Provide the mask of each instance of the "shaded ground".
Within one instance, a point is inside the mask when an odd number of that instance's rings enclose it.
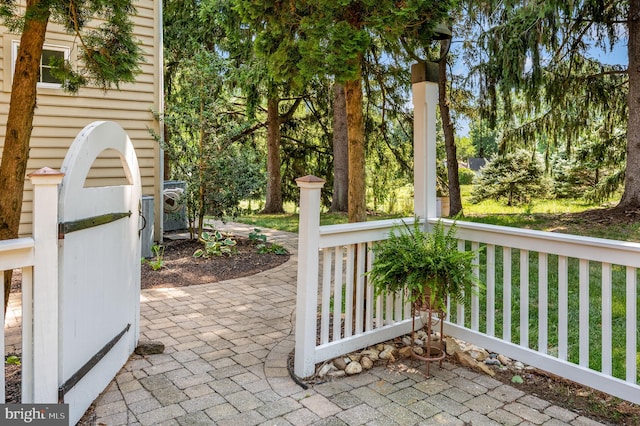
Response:
[[[203,244],[195,240],[183,239],[165,239],[164,244],[163,267],[154,271],[150,263],[145,261],[141,268],[141,289],[165,287],[177,287],[209,283],[247,276],[276,267],[289,259],[289,255],[279,255],[271,253],[258,254],[255,243],[245,238],[235,237],[237,253],[232,256],[216,256],[208,258],[194,258],[193,254],[197,249],[202,248]]]

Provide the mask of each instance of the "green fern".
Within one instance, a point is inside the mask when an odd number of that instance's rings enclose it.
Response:
[[[412,302],[429,293],[431,302],[443,310],[447,294],[452,302],[465,304],[468,295],[472,293],[474,286],[479,284],[473,272],[476,251],[458,251],[455,223],[446,231],[442,223],[438,220],[430,233],[424,231],[417,217],[412,227],[405,224],[401,228],[392,230],[388,239],[378,243],[372,248],[375,255],[372,268],[368,274],[370,281],[374,286],[377,295],[383,293],[396,293],[404,289],[408,300]]]

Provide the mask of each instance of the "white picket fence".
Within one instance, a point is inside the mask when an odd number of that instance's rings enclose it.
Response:
[[[461,250],[477,250],[477,273],[483,286],[472,296],[466,310],[460,306],[450,306],[445,328],[446,334],[513,358],[560,376],[636,403],[640,403],[640,388],[637,383],[638,325],[637,277],[640,266],[640,244],[464,222],[457,222],[457,235]],[[295,374],[303,378],[313,374],[315,364],[407,333],[411,328],[410,310],[400,296],[375,297],[365,275],[373,262],[372,244],[386,238],[390,230],[403,222],[396,220],[319,227],[321,181],[311,178],[298,179],[301,190],[295,361]]]

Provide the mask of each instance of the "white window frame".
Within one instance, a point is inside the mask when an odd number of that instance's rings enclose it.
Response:
[[[52,51],[63,52],[65,61],[69,60],[71,48],[65,46],[50,44],[43,44],[43,51],[47,50]],[[17,57],[19,44],[19,40],[12,40],[12,78],[14,77],[15,69],[15,61]],[[41,81],[37,83],[37,88],[42,88],[61,89],[63,84],[57,83],[50,83]],[[42,77],[42,66],[43,68],[42,57],[40,59],[40,80]]]

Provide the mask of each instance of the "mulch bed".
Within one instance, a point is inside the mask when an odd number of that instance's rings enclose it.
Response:
[[[245,238],[234,237],[237,243],[236,248],[237,253],[232,256],[215,256],[208,258],[194,258],[193,253],[198,249],[203,247],[202,243],[196,240],[186,239],[167,239],[163,242],[164,250],[163,260],[164,266],[158,270],[154,271],[148,261],[144,262],[141,268],[141,289],[155,288],[178,287],[210,283],[253,275],[259,272],[270,269],[280,265],[289,259],[289,255],[279,255],[271,253],[257,254],[255,242]]]

